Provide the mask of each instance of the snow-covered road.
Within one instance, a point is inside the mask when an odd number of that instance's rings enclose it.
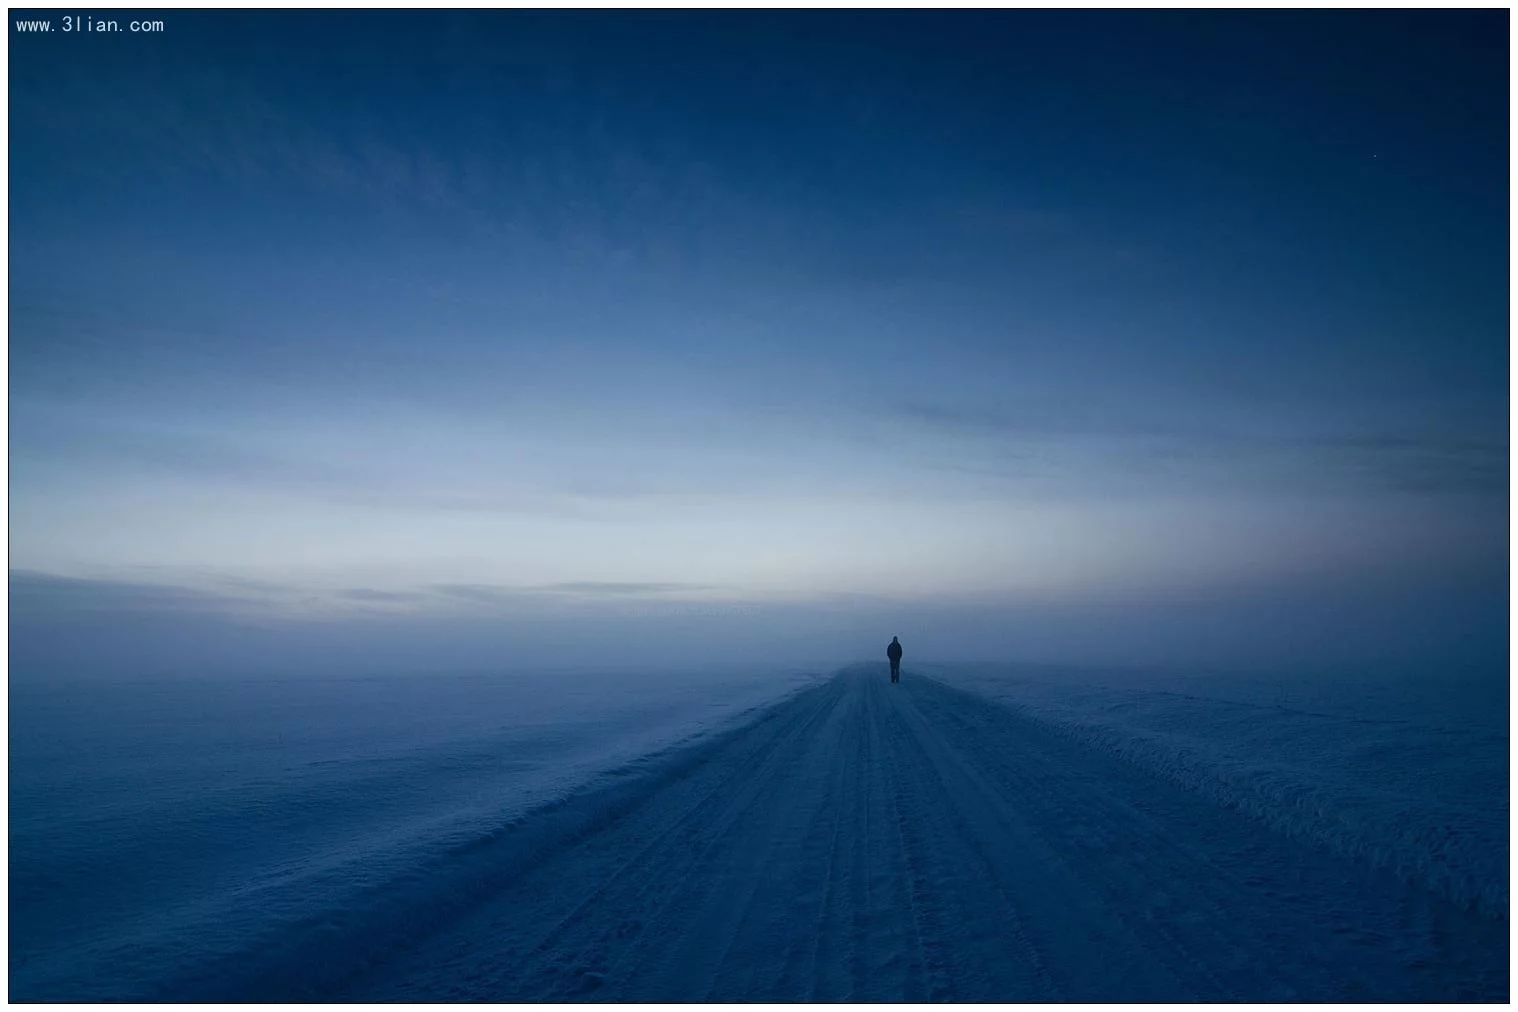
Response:
[[[486,849],[470,896],[426,928],[377,939],[361,960],[335,960],[296,991],[289,973],[234,984],[242,998],[390,1000],[1386,1000],[1505,999],[1508,991],[1507,919],[1464,911],[1388,873],[1277,834],[1240,814],[1059,734],[1009,709],[907,671],[901,684],[890,685],[883,666],[847,671],[780,704],[754,723],[651,762],[648,768],[535,816]]]

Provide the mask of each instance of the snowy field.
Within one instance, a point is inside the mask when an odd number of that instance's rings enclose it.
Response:
[[[226,960],[278,970],[281,952],[342,931],[343,920],[384,900],[399,911],[422,890],[434,891],[422,910],[441,914],[473,885],[451,860],[533,810],[611,773],[628,774],[663,750],[698,737],[817,680],[816,674],[552,675],[97,682],[31,679],[13,674],[10,690],[10,996],[13,1001],[172,997],[202,972],[217,972]]]
[[[888,685],[883,661],[832,674],[476,677],[45,685],[14,679],[11,688],[10,999],[317,1000],[1494,1000],[1508,997],[1507,685],[1470,679],[1240,678],[907,663],[902,685]]]
[[[1057,729],[1085,745],[1110,753],[1282,831],[1394,872],[1456,901],[1507,918],[1509,910],[1509,693],[1505,678],[1456,671],[1299,675],[1194,674],[1027,666],[928,665],[920,669],[954,685],[988,696]]]

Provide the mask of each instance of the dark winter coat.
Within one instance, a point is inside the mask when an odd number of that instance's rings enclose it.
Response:
[[[899,662],[903,653],[902,648],[898,641],[893,640],[887,649],[887,655],[889,660],[893,662]]]

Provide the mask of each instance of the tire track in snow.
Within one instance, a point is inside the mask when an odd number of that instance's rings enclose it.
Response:
[[[701,754],[695,763],[678,763],[674,780],[666,784],[657,773],[654,793],[590,837],[569,842],[566,852],[545,854],[513,884],[449,932],[450,942],[425,942],[407,963],[421,970],[409,976],[419,993],[434,993],[436,979],[451,980],[455,964],[494,993],[528,996],[563,993],[581,994],[594,989],[596,971],[588,955],[607,945],[624,944],[638,932],[629,926],[641,924],[647,893],[684,874],[678,862],[692,857],[680,838],[685,831],[710,832],[698,816],[720,822],[722,807],[730,804],[736,785],[764,779],[777,755],[831,709],[829,696],[838,687],[825,683],[784,702],[748,727],[722,737],[712,754]],[[560,941],[588,918],[599,937]],[[566,863],[595,867],[591,874],[560,874]],[[590,890],[571,895],[565,883],[590,882]],[[610,924],[604,923],[606,910],[623,911],[626,916]],[[593,794],[577,803],[595,807],[599,798]],[[366,982],[351,993],[366,993],[375,984]],[[534,914],[522,917],[514,907]],[[481,959],[482,945],[491,955]],[[546,934],[540,926],[553,924]]]
[[[1094,897],[1142,938],[1142,945],[1201,994],[1221,1000],[1440,1000],[1469,992],[1429,974],[1409,973],[1410,963],[1399,951],[1418,931],[1402,914],[1404,889],[1392,876],[1273,832],[1192,792],[1060,737],[1022,714],[986,708],[984,699],[929,680],[921,686],[921,714],[934,725],[930,738],[952,743],[963,766],[981,769],[1008,794],[1045,813],[1038,825],[1051,853]],[[1493,964],[1498,944],[1504,949],[1506,934],[1423,891],[1421,900],[1465,925],[1459,946],[1445,947],[1439,959],[1453,976],[1464,976],[1463,962]],[[1398,944],[1373,953],[1345,938],[1363,932],[1386,943],[1400,933]]]
[[[892,815],[897,827],[899,844],[908,877],[908,897],[921,989],[906,1000],[952,1000],[953,986],[949,972],[944,966],[943,925],[932,911],[927,897],[933,892],[925,870],[924,849],[914,828],[910,828],[908,813],[920,805],[916,794],[911,797],[913,804],[903,807],[902,800],[906,793],[902,783],[900,749],[891,749],[891,758],[887,765],[891,783]],[[892,742],[898,743],[898,736],[890,735]]]
[[[1262,832],[1256,823],[1101,753],[1060,738],[1020,713],[910,674],[892,686],[880,670],[853,670],[785,702],[751,725],[705,746],[698,761],[674,762],[648,782],[640,799],[532,860],[458,920],[355,987],[327,997],[501,1000],[963,1000],[1136,999],[1273,1000],[1500,998],[1507,996],[1506,925],[1497,926],[1299,842]]]
[[[821,901],[811,948],[811,959],[807,974],[808,986],[806,1001],[820,1001],[823,994],[836,993],[842,988],[836,980],[824,980],[824,974],[832,969],[831,953],[837,946],[840,933],[837,890],[839,844],[847,810],[844,800],[848,795],[846,787],[850,771],[846,764],[838,763],[834,771],[832,794],[830,798],[832,809],[832,827],[825,866],[825,873],[821,887]]]
[[[969,821],[987,810],[987,797],[966,795],[965,785],[952,783],[931,756],[933,740],[924,738],[922,728],[911,719],[912,701],[904,681],[893,688],[886,723],[896,731],[898,761],[924,779],[933,776],[930,794],[946,800],[934,821],[939,831],[932,851],[942,864],[951,850],[957,850],[957,858],[949,864],[961,870],[977,865],[983,873],[982,883],[995,891],[1001,900],[998,910],[987,913],[983,907],[965,921],[972,925],[996,925],[995,938],[1010,940],[1010,954],[980,950],[976,972],[983,978],[996,979],[995,992],[1036,996],[1036,1000],[1067,1000],[1065,990],[1052,977],[1046,958],[1028,934],[1020,909],[1025,897],[1010,893],[998,879],[994,863],[988,859],[980,833]],[[963,959],[976,950],[970,939],[962,939],[958,948]],[[977,896],[965,896],[978,904],[985,903],[984,887]],[[1006,843],[1005,836],[996,835],[996,842]],[[908,762],[908,755],[915,755],[919,762]]]
[[[775,789],[780,780],[775,767],[793,759],[789,752],[814,726],[831,715],[838,687],[832,683],[813,691],[819,696],[815,706],[777,733],[755,762],[752,758],[735,766],[734,775],[722,781],[704,797],[716,811],[711,826],[703,826],[690,812],[680,818],[681,825],[694,828],[693,840],[701,843],[695,851],[667,846],[671,832],[661,832],[656,841],[665,844],[663,856],[674,856],[676,860],[658,865],[634,858],[626,866],[637,870],[635,891],[619,905],[631,910],[642,910],[647,896],[674,881],[687,885],[693,869],[698,869],[716,852],[761,797]],[[624,971],[627,962],[642,953],[639,943],[646,932],[654,934],[674,916],[674,908],[688,896],[688,889],[668,889],[647,916],[638,918],[637,930],[602,934],[583,947],[593,954],[603,952],[614,938],[632,939],[620,955],[602,970],[589,969],[599,987]],[[679,933],[683,924],[670,927]]]
[[[1178,852],[1169,857],[1172,868],[1184,864],[1204,865],[1208,874],[1192,877],[1198,883],[1227,880],[1228,875],[1200,851],[1174,839],[1131,804],[1115,801],[1105,789],[1092,785],[1085,791],[1050,792],[1049,784],[1064,779],[1049,770],[1045,757],[1019,753],[1017,763],[1001,750],[981,748],[977,750],[989,774],[1017,794],[1035,796],[1064,823],[1099,828],[1109,840],[1120,841],[1124,833],[1113,831],[1120,826],[1134,839],[1153,841],[1146,853]],[[1144,943],[1147,948],[1180,979],[1191,979],[1200,992],[1225,996],[1222,1000],[1238,1000],[1234,989],[1172,929],[1164,918],[1150,917],[1136,924],[1128,912],[1118,907],[1114,911],[1134,935],[1147,932],[1165,944]],[[983,723],[972,720],[950,705],[932,711],[942,731],[958,744],[977,742]],[[1069,859],[1070,848],[1058,847],[1053,854],[1096,896],[1114,881],[1113,874],[1092,875],[1102,855],[1094,855],[1084,864]],[[1194,908],[1198,899],[1204,900],[1215,939],[1228,934],[1230,917],[1211,895],[1199,890],[1189,897]],[[1122,868],[1121,880],[1144,884],[1158,895],[1174,877],[1155,879],[1147,863]],[[1253,994],[1269,993],[1288,1001],[1292,991],[1266,969],[1260,976],[1272,989],[1262,993],[1258,983],[1248,991]],[[1239,945],[1228,939],[1235,953],[1246,954],[1260,949],[1256,938],[1253,945]],[[1233,911],[1245,909],[1247,897],[1235,896]],[[1219,963],[1218,954],[1212,953],[1211,964]],[[1037,775],[1029,770],[1035,765],[1039,767]],[[1110,847],[1109,854],[1117,854],[1117,847]]]

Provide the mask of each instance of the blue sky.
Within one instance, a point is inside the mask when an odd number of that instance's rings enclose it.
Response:
[[[718,616],[710,643],[754,642],[810,615],[818,649],[846,650],[888,618],[947,650],[1015,652],[1025,631],[1148,608],[1176,643],[1255,651],[1266,600],[1333,617],[1302,651],[1359,640],[1401,650],[1413,615],[1482,610],[1504,650],[1508,538],[1508,142],[1506,20],[1502,13],[1006,13],[998,15],[168,16],[161,36],[14,36],[11,43],[10,518],[13,621],[163,623],[160,657],[189,622],[356,629],[377,622],[440,630],[462,623],[627,621]],[[1188,601],[1228,615],[1188,637]],[[1457,635],[1429,617],[1414,637],[1426,649]],[[1087,636],[1074,632],[1039,649],[1074,654]]]

